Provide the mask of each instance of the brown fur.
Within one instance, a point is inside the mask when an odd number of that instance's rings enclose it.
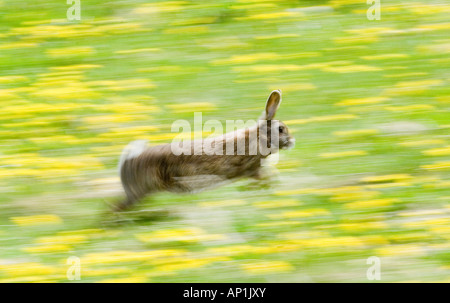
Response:
[[[171,144],[167,144],[146,148],[134,158],[124,160],[120,167],[120,176],[126,195],[126,199],[115,207],[116,210],[125,210],[147,195],[160,191],[179,192],[195,192],[243,177],[260,178],[261,161],[270,154],[289,147],[293,145],[294,140],[289,134],[287,127],[281,121],[272,120],[281,101],[281,91],[273,91],[269,97],[266,106],[266,111],[256,125],[250,128],[242,129],[213,138],[196,140],[192,141],[190,155],[173,155]],[[283,128],[284,133],[280,133],[278,142],[273,146],[269,146],[265,152],[258,147],[256,155],[250,155],[250,148],[265,138],[270,143],[270,127],[274,127],[278,131],[279,127]],[[226,147],[232,144],[234,151],[233,155],[226,155]],[[236,142],[245,137],[245,151]],[[194,150],[201,150],[203,147],[203,154],[194,155]]]

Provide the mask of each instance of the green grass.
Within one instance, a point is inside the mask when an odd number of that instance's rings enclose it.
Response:
[[[20,0],[0,2],[0,103],[0,192],[0,281],[66,282],[67,258],[73,255],[81,259],[81,281],[195,282],[366,282],[367,257],[380,256],[382,281],[448,281],[449,271],[449,126],[448,52],[449,46],[448,4],[441,2],[383,2],[380,21],[367,21],[365,1],[214,1],[159,2],[137,1],[82,1],[82,21],[67,22],[65,1],[34,1],[32,5]],[[217,189],[193,195],[159,194],[149,198],[131,212],[114,217],[106,211],[122,195],[116,168],[121,149],[132,140],[146,138],[153,144],[170,142],[171,124],[180,118],[193,122],[193,111],[202,111],[204,120],[257,119],[271,90],[279,88],[283,90],[283,102],[276,116],[287,123],[297,140],[294,150],[282,151],[271,188],[259,190],[246,179]],[[61,220],[50,225],[45,218],[22,226],[16,217],[54,214]],[[310,11],[301,8],[319,5],[327,8]]]

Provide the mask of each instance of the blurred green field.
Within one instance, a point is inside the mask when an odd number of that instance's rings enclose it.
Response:
[[[82,1],[81,21],[66,21],[67,3],[59,0],[0,0],[0,193],[0,282],[68,282],[66,261],[71,255],[81,259],[81,282],[366,282],[367,258],[373,255],[381,258],[381,282],[450,282],[450,194],[449,95],[450,7],[447,1],[382,1],[381,21],[366,19],[367,1],[264,1],[248,0],[226,1]],[[171,124],[178,119],[193,121],[193,112],[203,112],[203,120],[257,119],[268,95],[274,88],[283,90],[283,102],[276,116],[288,125],[298,141],[294,150],[282,151],[271,188],[262,189],[245,180],[195,195],[157,194],[131,211],[114,217],[107,214],[108,206],[122,195],[117,173],[117,161],[123,147],[134,139],[149,139],[152,144],[168,142],[178,133],[171,132]]]

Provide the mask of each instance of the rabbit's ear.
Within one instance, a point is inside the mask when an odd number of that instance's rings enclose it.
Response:
[[[276,90],[272,91],[266,103],[265,113],[263,115],[262,119],[268,120],[272,120],[274,117],[279,106],[281,102],[281,90]]]

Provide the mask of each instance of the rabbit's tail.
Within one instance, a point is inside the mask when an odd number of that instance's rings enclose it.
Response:
[[[138,157],[146,148],[148,144],[148,140],[136,140],[131,142],[124,148],[124,149],[120,157],[118,167],[119,175],[121,175],[122,169],[123,166],[126,160],[129,160]]]
[[[145,190],[141,186],[139,181],[139,177],[133,170],[132,166],[126,164],[127,160],[130,160],[137,157],[143,153],[147,147],[148,140],[136,140],[128,144],[124,149],[119,160],[118,170],[122,185],[125,191],[126,195],[126,199],[114,207],[114,211],[120,211],[128,208],[135,203],[141,199],[145,194]]]

